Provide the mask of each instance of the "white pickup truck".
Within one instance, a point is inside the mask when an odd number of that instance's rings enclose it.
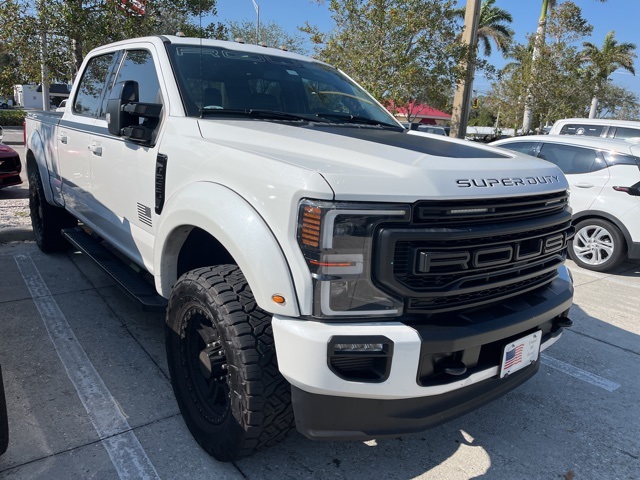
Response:
[[[278,442],[294,427],[311,439],[366,439],[420,431],[466,413],[520,385],[539,369],[539,352],[554,343],[571,323],[572,280],[564,264],[567,242],[573,233],[565,178],[557,167],[541,160],[490,147],[404,129],[377,101],[336,68],[310,58],[256,45],[160,36],[123,41],[96,49],[87,56],[63,113],[29,113],[26,124],[31,216],[37,245],[46,252],[65,247],[67,240],[91,256],[146,306],[166,309],[166,346],[173,387],[185,422],[202,447],[219,460],[233,460]]]

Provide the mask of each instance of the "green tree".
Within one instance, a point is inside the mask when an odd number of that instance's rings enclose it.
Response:
[[[302,29],[316,45],[315,49],[317,57],[342,69],[365,87],[379,100],[401,107],[417,102],[443,106],[451,96],[451,89],[459,75],[457,64],[464,52],[456,40],[459,28],[455,11],[455,0],[329,0],[328,6],[336,26],[330,33],[324,33],[308,24]]]
[[[595,118],[599,100],[600,93],[614,71],[619,68],[624,69],[635,75],[634,64],[636,45],[630,42],[618,43],[615,38],[615,32],[611,31],[605,37],[603,44],[601,48],[590,42],[583,42],[584,49],[581,55],[589,64],[589,71],[592,75],[594,80],[593,95],[590,109],[589,118]]]
[[[514,32],[509,26],[513,21],[512,15],[507,11],[495,6],[495,0],[484,0],[482,4],[479,16],[477,36],[478,40],[478,48],[482,46],[484,56],[489,57],[492,53],[492,41],[496,46],[496,48],[504,54],[508,49],[511,44],[513,38]]]
[[[287,50],[303,54],[306,53],[303,44],[304,39],[299,34],[289,34],[282,26],[272,21],[268,23],[260,25],[260,36],[261,42],[270,47],[279,48],[283,47]],[[247,42],[255,41],[256,35],[256,27],[254,22],[245,20],[241,22],[230,21],[226,26],[228,33],[226,39],[232,41],[240,38]]]
[[[0,24],[4,25],[0,32],[0,44],[14,55],[18,64],[18,76],[24,81],[40,81],[41,46],[46,42],[45,63],[53,79],[70,80],[75,76],[86,53],[94,47],[114,41],[151,34],[174,34],[179,30],[187,30],[191,33],[210,35],[218,29],[212,25],[202,28],[193,23],[193,18],[215,15],[215,0],[160,0],[146,3],[146,14],[141,15],[133,9],[131,0],[126,4],[113,0],[38,0],[34,3],[26,0],[4,0],[0,5]]]
[[[532,64],[531,73],[534,77],[536,73],[537,63],[541,57],[541,52],[546,42],[546,38],[547,20],[549,12],[556,6],[558,0],[542,0],[542,7],[536,32],[533,39]],[[522,126],[523,132],[528,132],[531,128],[533,109],[531,103],[531,98],[534,80],[532,77],[528,85],[527,94],[525,98],[525,107]],[[603,3],[607,0],[596,0]]]
[[[541,127],[560,118],[585,115],[585,106],[589,99],[589,80],[575,42],[592,32],[592,28],[584,18],[579,7],[571,2],[565,2],[553,10],[549,18],[549,41],[539,48],[539,57],[534,65],[532,53],[534,49],[535,36],[531,38],[528,44],[515,46],[510,52],[511,61],[502,71],[498,81],[493,84],[493,93],[496,98],[502,121],[511,127],[520,124],[522,112],[526,101],[536,114],[532,116],[530,128]]]

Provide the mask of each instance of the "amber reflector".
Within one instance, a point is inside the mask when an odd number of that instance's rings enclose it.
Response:
[[[304,206],[303,209],[302,219],[301,238],[302,243],[305,245],[318,248],[320,241],[320,232],[322,212],[319,207],[309,206]]]
[[[284,297],[280,295],[276,294],[272,295],[272,300],[276,303],[281,305],[286,303],[286,301]]]

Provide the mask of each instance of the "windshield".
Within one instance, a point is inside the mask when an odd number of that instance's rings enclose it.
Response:
[[[215,110],[227,111],[231,114],[249,110],[256,110],[282,112],[304,119],[316,118],[325,122],[343,123],[348,120],[353,123],[392,125],[399,128],[393,117],[363,90],[336,69],[320,63],[270,55],[232,50],[218,47],[173,45],[167,45],[168,50],[188,116],[199,116]],[[266,118],[262,116],[251,116],[250,118]]]

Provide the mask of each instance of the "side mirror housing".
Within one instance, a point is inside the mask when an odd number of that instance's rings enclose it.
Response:
[[[139,102],[138,83],[134,81],[124,81],[115,84],[108,99],[106,116],[109,132],[114,135],[124,137],[130,141],[149,146],[154,144],[158,126],[162,111],[162,104],[144,103]]]

